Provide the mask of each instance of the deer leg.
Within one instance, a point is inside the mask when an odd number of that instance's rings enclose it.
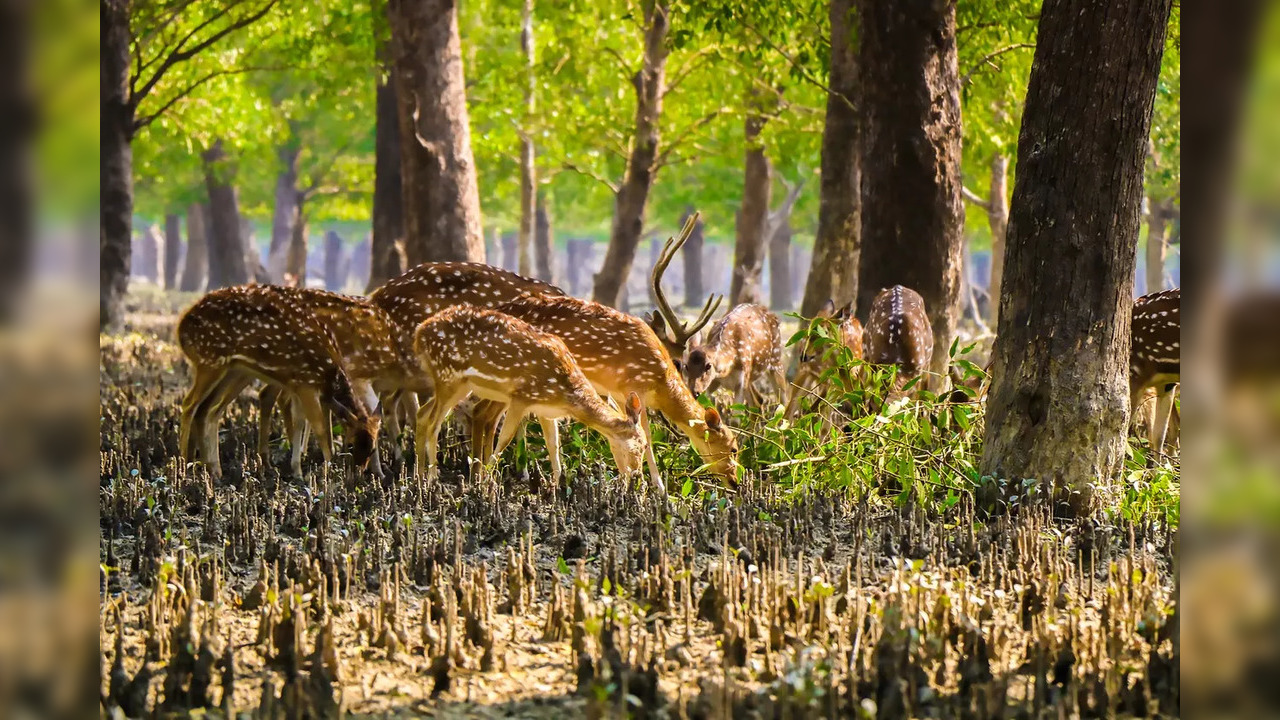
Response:
[[[786,401],[786,405],[784,411],[784,416],[788,418],[794,418],[798,413],[802,396],[807,393],[807,383],[809,382],[811,373],[806,368],[802,367],[797,373],[795,379],[791,382],[789,396]]]
[[[491,460],[496,463],[519,430],[523,428],[526,411],[526,406],[513,403],[506,407],[506,413],[498,439],[495,445],[494,452]]]
[[[293,477],[302,478],[301,460],[309,441],[310,428],[308,422],[304,419],[300,401],[295,398],[289,397],[284,414],[286,434],[290,449],[290,470]]]
[[[1150,433],[1151,446],[1154,452],[1163,454],[1168,425],[1173,406],[1174,391],[1166,385],[1162,385],[1158,391],[1155,411]]]
[[[492,454],[493,444],[498,424],[505,409],[504,404],[491,401],[483,400],[477,404],[473,410],[471,422],[471,433],[472,455],[482,464],[488,461]]]
[[[192,438],[201,438],[204,430],[199,427],[201,419],[198,414],[202,404],[214,390],[228,371],[227,366],[211,367],[194,366],[193,384],[183,400],[180,424],[180,450],[188,461],[194,460],[198,448]]]
[[[328,414],[321,401],[319,391],[313,388],[301,388],[296,393],[296,397],[307,423],[313,427],[320,445],[326,466],[332,461],[332,437],[331,428],[328,422]]]
[[[539,416],[539,422],[541,426],[551,468],[553,484],[559,486],[562,476],[562,466],[560,454],[560,446],[557,419]]]
[[[787,399],[787,394],[788,384],[783,369],[776,364],[771,371],[771,375],[777,394],[779,403],[784,403]]]
[[[661,477],[660,471],[653,447],[650,420],[646,407],[641,411],[641,425],[644,432],[649,441],[646,445],[646,462],[648,466],[651,482],[656,489],[665,494],[665,485]]]
[[[200,422],[202,430],[202,453],[211,472],[216,478],[221,476],[218,428],[222,417],[229,406],[252,381],[252,377],[242,372],[229,371],[202,404],[204,408],[203,418]]]
[[[261,389],[258,396],[259,416],[258,450],[261,461],[265,466],[270,464],[269,453],[270,447],[271,420],[274,407],[282,392],[280,387],[269,383]],[[291,407],[286,407],[284,414],[286,426],[292,427]]]
[[[415,437],[418,460],[418,472],[429,479],[438,475],[437,459],[438,447],[438,434],[444,419],[452,408],[470,392],[466,387],[450,387],[437,385],[437,392],[426,404],[421,406],[417,412]]]

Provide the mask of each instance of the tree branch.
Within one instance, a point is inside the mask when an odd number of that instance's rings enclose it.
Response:
[[[654,161],[653,166],[654,171],[664,166],[671,152],[676,149],[695,132],[726,110],[723,108],[717,108],[692,123],[677,135],[661,152]]]
[[[230,9],[242,4],[238,2],[227,6],[210,18],[204,21],[184,37],[165,58],[152,76],[130,100],[134,107],[152,91],[156,85],[172,67],[197,55],[232,33],[256,22],[262,18],[277,4],[278,0],[266,0],[265,4],[256,11],[233,21],[221,29],[187,49],[182,49],[197,34],[214,22],[228,13]]]
[[[963,199],[974,205],[986,210],[990,209],[990,202],[978,195],[967,187],[961,186]]]
[[[609,188],[615,195],[619,191],[616,184],[592,171],[584,169],[571,162],[565,161],[561,166],[563,170],[574,172],[597,181]]]
[[[1035,48],[1035,43],[1015,43],[1010,45],[1000,48],[988,54],[975,63],[962,77],[961,82],[962,87],[967,86],[971,80],[971,76],[985,65],[991,64],[994,67],[993,59],[1001,55],[1014,50],[1026,48]]]
[[[212,71],[196,80],[178,92],[161,106],[157,111],[136,119],[133,124],[133,132],[136,133],[146,127],[162,115],[171,107],[182,99],[188,96],[200,86],[217,77],[260,71],[283,70],[290,68],[283,66],[253,66],[247,67]]]
[[[837,96],[851,109],[856,109],[851,99],[839,92],[835,91],[812,75],[806,68],[773,42],[750,23],[743,19],[742,24],[752,32],[762,42],[785,58],[789,64],[798,71],[805,80],[822,90],[829,95]]]
[[[716,45],[712,45],[701,48],[691,56],[688,59],[675,74],[672,80],[668,82],[662,92],[663,97],[672,92],[698,67],[699,63],[709,56],[711,53],[718,52],[720,46]]]
[[[628,61],[615,48],[605,47],[604,51],[614,57],[617,61],[625,76],[630,78],[634,73]]]

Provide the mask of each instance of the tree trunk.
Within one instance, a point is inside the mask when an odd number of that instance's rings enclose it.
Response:
[[[577,296],[579,287],[578,281],[581,267],[580,251],[582,240],[574,238],[570,238],[565,241],[566,252],[565,279],[566,289],[570,295]]]
[[[336,292],[341,292],[346,285],[346,273],[348,266],[344,253],[343,240],[341,236],[333,230],[325,232],[324,279],[326,289]]]
[[[209,210],[206,204],[194,203],[188,209],[186,217],[188,243],[182,276],[179,287],[182,292],[195,292],[203,289],[207,272],[208,248],[207,227]]]
[[[502,267],[507,270],[518,271],[518,239],[516,234],[508,232],[501,235],[500,240],[502,248]]]
[[[544,194],[538,193],[536,203],[535,228],[535,256],[538,279],[548,283],[554,284],[554,243],[551,222]]]
[[[998,152],[992,159],[990,183],[986,210],[992,237],[992,249],[990,281],[988,285],[988,322],[993,328],[997,324],[999,311],[1009,208],[1008,204],[1007,181],[1008,157]]]
[[[455,0],[391,0],[392,42],[399,111],[407,263],[411,266],[430,261],[485,261],[475,163],[472,152]]]
[[[266,264],[268,272],[273,282],[281,282],[286,270],[286,260],[294,225],[298,220],[298,160],[300,153],[300,146],[294,141],[276,148],[280,165],[275,188],[272,234]]]
[[[684,305],[692,307],[701,307],[705,297],[703,278],[704,225],[700,216],[695,224],[689,237],[681,249],[683,256],[684,298]],[[684,213],[681,217],[680,224],[682,228],[694,211],[693,206],[687,206]]]
[[[308,245],[308,220],[304,205],[304,197],[298,196],[298,218],[293,227],[286,259],[285,272],[283,278],[284,283],[298,287],[306,287],[309,249]]]
[[[615,210],[609,243],[602,267],[594,279],[593,300],[609,306],[619,306],[642,233],[648,196],[654,180],[660,135],[659,121],[661,116],[667,55],[666,38],[669,27],[670,0],[654,0],[646,6],[646,25],[643,67],[632,79],[637,101],[635,119],[635,130],[624,180],[616,195]]]
[[[859,58],[865,113],[861,223],[861,255],[858,284],[858,315],[865,323],[873,298],[882,289],[899,283],[915,290],[923,297],[934,334],[933,373],[944,374],[959,312],[963,210],[961,202],[961,123],[955,35],[955,0],[902,0],[892,3],[858,0],[860,54]]]
[[[162,250],[164,241],[158,225],[152,224],[140,235],[139,244],[138,270],[137,275],[150,282],[155,283],[162,278]]]
[[[776,311],[788,311],[792,309],[794,294],[791,280],[792,276],[791,266],[792,262],[792,231],[789,212],[774,226],[769,246],[770,274],[770,307]]]
[[[182,250],[181,227],[181,217],[175,213],[169,213],[165,215],[164,236],[164,268],[163,273],[164,287],[169,290],[175,290]]]
[[[767,120],[762,116],[750,113],[745,120],[745,138],[747,149],[745,155],[743,199],[737,218],[737,236],[735,240],[733,273],[731,281],[729,302],[731,307],[744,303],[759,303],[763,301],[763,267],[772,181],[770,163],[759,137]]]
[[[535,102],[536,78],[534,68],[533,0],[523,0],[520,42],[525,64],[526,81],[524,85],[524,114],[520,130],[520,196],[521,214],[519,224],[519,259],[518,272],[527,277],[533,275],[532,246],[534,242],[536,214],[539,208],[536,187],[535,147],[529,133],[536,107]]]
[[[117,329],[123,319],[123,298],[127,291],[131,261],[131,227],[133,208],[132,141],[134,113],[128,98],[130,67],[130,48],[129,3],[124,0],[112,0],[101,3],[100,90],[101,103],[100,154],[101,177],[100,230],[100,329]]]
[[[0,118],[4,118],[4,131],[0,135],[0,325],[6,325],[16,314],[31,274],[30,261],[33,247],[34,183],[32,153],[37,137],[39,111],[32,86],[32,12],[38,5],[24,0],[0,3],[0,66],[4,69],[0,81]]]
[[[404,226],[403,207],[404,199],[401,170],[400,133],[396,85],[379,78],[376,89],[375,176],[370,263],[367,291],[371,291],[407,270],[404,256]],[[377,52],[380,66],[390,69],[388,41],[383,32],[377,32]],[[386,8],[380,5],[375,11],[377,20],[385,19]]]
[[[367,288],[370,275],[370,267],[371,237],[367,235],[353,247],[349,262],[349,274],[354,276],[357,286],[363,286]]]
[[[1163,275],[1167,244],[1167,231],[1170,212],[1170,203],[1166,200],[1151,200],[1149,204],[1148,233],[1146,244],[1146,293],[1158,292],[1163,289],[1164,282]]]
[[[1129,334],[1145,151],[1172,0],[1047,0],[1043,7],[1018,146],[1017,173],[1010,212],[1004,279],[981,474],[1010,479],[1038,478],[1078,513],[1092,508],[1092,485],[1114,479],[1123,466],[1128,403]]]
[[[861,129],[859,115],[855,107],[859,103],[858,66],[854,44],[853,0],[830,0],[831,52],[825,125],[822,139],[819,219],[811,267],[806,283],[800,313],[806,317],[814,317],[828,299],[832,300],[839,306],[852,300],[857,294],[861,227]]]
[[[245,262],[245,248],[242,240],[236,188],[232,184],[234,170],[227,158],[220,139],[202,154],[206,189],[209,197],[208,290],[247,283],[248,274]]]

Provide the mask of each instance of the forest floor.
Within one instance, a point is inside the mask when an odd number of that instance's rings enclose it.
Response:
[[[252,451],[258,418],[251,391],[233,406],[222,426],[223,479],[216,481],[177,458],[179,405],[190,375],[173,339],[178,309],[188,298],[135,296],[125,332],[101,338],[101,640],[104,707],[129,715],[221,715],[257,710],[259,716],[330,716],[338,706],[355,715],[462,717],[999,717],[1097,717],[1178,713],[1177,619],[1173,575],[1177,531],[1154,519],[1131,523],[1053,518],[1041,507],[987,517],[966,496],[942,515],[875,489],[782,493],[773,476],[754,475],[733,492],[706,490],[667,497],[617,481],[606,459],[580,464],[563,489],[550,488],[540,447],[525,471],[508,466],[496,478],[471,476],[457,428],[444,443],[441,479],[422,484],[395,458],[382,482],[339,464],[324,474],[313,446],[301,479],[287,477],[286,449],[278,445],[266,468]]]

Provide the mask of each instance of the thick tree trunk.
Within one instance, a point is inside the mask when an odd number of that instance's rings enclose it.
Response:
[[[689,237],[681,249],[683,256],[684,298],[684,305],[694,307],[700,307],[705,299],[703,276],[704,225],[700,216],[695,224]],[[694,211],[693,206],[687,206],[679,224],[682,228]]]
[[[981,473],[1014,481],[1037,477],[1077,512],[1090,509],[1094,484],[1115,478],[1123,464],[1128,404],[1129,333],[1145,151],[1172,0],[1047,0],[1043,7],[1018,146],[1017,171],[1008,229],[1005,272]]]
[[[858,0],[860,54],[859,58],[865,113],[861,223],[861,253],[858,284],[858,315],[864,322],[875,294],[897,283],[914,289],[923,297],[934,332],[933,373],[944,374],[959,313],[963,209],[961,202],[961,128],[954,0],[903,0],[891,3]]]
[[[202,154],[206,188],[209,199],[208,268],[208,290],[247,283],[248,275],[245,260],[245,249],[241,231],[238,207],[237,192],[233,184],[234,170],[227,158],[220,139]]]
[[[625,178],[615,197],[615,210],[609,243],[602,267],[594,278],[593,299],[606,305],[619,307],[643,229],[648,195],[654,181],[660,136],[660,125],[667,55],[666,38],[669,27],[669,0],[655,0],[646,7],[646,28],[643,67],[632,79],[637,101],[635,119],[635,130]]]
[[[370,272],[371,237],[368,235],[353,247],[349,262],[349,273],[354,279],[357,287],[368,287]]]
[[[1004,263],[1005,245],[1009,212],[1007,186],[1008,157],[998,152],[992,160],[989,190],[986,210],[992,237],[991,275],[988,287],[989,300],[987,316],[989,324],[994,327],[998,321]]]
[[[1146,244],[1146,293],[1154,293],[1163,289],[1164,262],[1167,249],[1167,237],[1168,221],[1171,213],[1170,203],[1166,200],[1150,200],[1149,205],[1149,212],[1147,220],[1148,232]]]
[[[267,270],[273,282],[281,282],[286,270],[286,259],[294,225],[298,220],[298,160],[300,153],[300,146],[292,142],[277,148],[277,155],[280,165],[276,182],[271,240],[266,264]]]
[[[745,137],[747,149],[745,155],[743,199],[737,218],[733,273],[730,288],[730,306],[746,303],[763,303],[763,269],[772,180],[771,166],[759,137],[767,118],[750,113],[745,120]]]
[[[182,250],[181,227],[181,217],[175,213],[170,213],[165,215],[164,236],[164,268],[163,272],[164,282],[164,287],[169,290],[175,290]]]
[[[125,0],[108,0],[101,4],[100,88],[101,98],[100,160],[101,170],[100,237],[100,329],[118,328],[123,318],[123,298],[127,291],[131,261],[131,226],[133,206],[132,148],[134,113],[128,99],[130,53],[129,3]]]
[[[472,152],[455,0],[389,0],[392,23],[392,44],[399,110],[407,262],[411,266],[428,261],[484,261],[484,245],[475,165]]]
[[[325,232],[324,263],[324,280],[326,289],[336,292],[341,292],[345,286],[349,266],[344,251],[344,245],[342,237],[332,229]]]
[[[861,225],[861,129],[859,115],[855,107],[859,103],[858,66],[854,44],[853,0],[830,0],[831,52],[825,125],[822,139],[819,220],[811,267],[805,286],[801,315],[814,317],[828,299],[840,306],[857,296]]]
[[[297,221],[294,223],[286,257],[284,280],[285,284],[301,287],[306,287],[309,249],[308,237],[309,231],[308,220],[303,203],[303,198],[299,196],[299,211]]]
[[[770,279],[770,307],[776,311],[791,311],[794,300],[792,281],[792,243],[792,231],[789,212],[779,220],[773,230],[769,245]]]
[[[534,242],[536,215],[538,211],[538,202],[536,186],[535,146],[529,133],[536,107],[535,100],[536,78],[534,68],[533,0],[524,0],[523,4],[520,41],[525,63],[526,81],[524,85],[524,114],[520,135],[520,194],[521,214],[519,224],[519,264],[518,271],[521,275],[533,276],[532,246]]]
[[[370,266],[367,291],[371,291],[405,271],[404,247],[403,188],[402,184],[400,138],[396,87],[394,82],[383,82],[380,78],[376,90],[375,181],[372,213],[373,217]],[[379,57],[384,67],[388,65],[386,42],[379,39]],[[385,13],[385,8],[379,8],[379,12]]]
[[[535,256],[537,272],[535,277],[545,282],[554,284],[554,244],[551,221],[544,194],[538,193],[536,204],[535,227]]]
[[[24,0],[10,0],[0,4],[0,90],[0,118],[4,119],[4,129],[0,136],[0,326],[8,323],[16,314],[30,275],[30,262],[33,246],[33,177],[32,150],[36,139],[38,111],[31,80],[32,38],[31,16],[37,4]]]
[[[204,286],[207,272],[208,248],[207,228],[209,211],[207,205],[194,202],[188,209],[186,217],[188,243],[182,276],[179,287],[180,291],[189,292],[201,291]]]

